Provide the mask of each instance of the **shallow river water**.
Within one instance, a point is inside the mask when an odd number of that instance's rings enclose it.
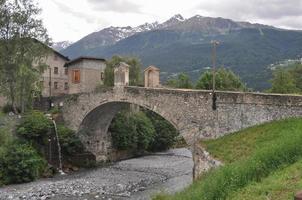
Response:
[[[58,176],[51,179],[42,179],[31,183],[16,185],[12,185],[0,188],[0,200],[7,200],[12,199],[16,200],[20,199],[33,200],[37,199],[64,200],[85,200],[101,199],[122,200],[126,199],[145,200],[151,199],[154,194],[162,192],[172,193],[183,189],[189,185],[192,181],[192,171],[193,163],[191,153],[188,149],[182,148],[171,150],[142,157],[126,160],[118,162],[110,166],[88,170],[68,175]]]

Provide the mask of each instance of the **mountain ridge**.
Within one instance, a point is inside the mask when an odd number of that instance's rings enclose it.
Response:
[[[153,64],[158,66],[161,70],[161,76],[163,81],[177,73],[184,72],[188,72],[195,81],[198,78],[199,74],[211,66],[211,40],[217,40],[221,42],[217,49],[217,64],[231,69],[236,73],[241,76],[248,86],[257,90],[262,90],[267,88],[271,85],[268,81],[272,76],[272,71],[268,69],[268,65],[285,59],[298,58],[302,57],[302,31],[281,29],[271,26],[246,22],[237,22],[229,19],[206,17],[196,15],[190,18],[186,19],[180,15],[176,15],[162,23],[156,22],[151,24],[147,23],[136,27],[110,27],[94,33],[90,34],[61,52],[67,56],[73,58],[79,56],[90,56],[103,57],[109,60],[113,55],[130,56],[134,56],[139,58],[145,66]]]

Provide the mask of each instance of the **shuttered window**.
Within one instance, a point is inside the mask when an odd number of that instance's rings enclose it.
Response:
[[[73,75],[72,79],[73,83],[80,83],[80,70],[73,70]]]

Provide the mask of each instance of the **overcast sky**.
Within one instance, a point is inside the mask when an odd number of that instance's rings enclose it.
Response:
[[[261,23],[278,27],[292,29],[302,29],[302,0],[37,0],[43,11],[41,15],[45,26],[48,30],[51,37],[55,42],[67,40],[75,42],[88,34],[109,26],[136,26],[146,22],[152,22],[156,21],[163,22],[176,14],[180,14],[187,18],[197,14],[204,16],[219,17],[228,18],[239,21],[248,21],[256,23]]]

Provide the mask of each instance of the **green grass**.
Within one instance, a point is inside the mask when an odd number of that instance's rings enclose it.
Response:
[[[298,191],[302,191],[302,160],[299,160],[298,162],[283,169],[278,170],[260,182],[252,182],[247,186],[237,192],[233,193],[229,196],[228,200],[252,200],[250,199],[257,200],[294,200],[294,194]]]
[[[244,130],[224,137],[217,140],[209,141],[202,143],[212,155],[221,160],[226,161],[226,165],[211,171],[202,176],[199,180],[183,191],[172,196],[166,195],[161,195],[156,197],[157,200],[175,199],[184,200],[189,199],[212,200],[217,200],[228,199],[232,195],[236,196],[236,192],[240,192],[244,188],[253,183],[261,183],[266,177],[269,178],[271,174],[288,166],[302,159],[302,119],[289,119],[277,122],[269,123]],[[247,199],[255,199],[250,197]],[[242,198],[239,195],[238,199]]]
[[[249,128],[243,130],[220,138],[215,140],[202,141],[201,144],[206,148],[209,153],[217,159],[222,161],[226,163],[231,163],[238,160],[246,158],[250,156],[256,151],[264,147],[269,144],[273,143],[279,138],[285,135],[289,137],[292,135],[296,135],[301,133],[302,127],[302,119],[286,119],[286,120],[267,123]]]

